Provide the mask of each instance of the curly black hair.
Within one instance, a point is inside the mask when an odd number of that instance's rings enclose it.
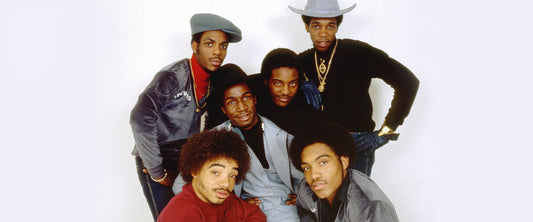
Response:
[[[301,79],[303,71],[302,70],[302,65],[295,52],[289,49],[285,48],[278,48],[269,52],[265,57],[262,62],[261,70],[261,74],[262,78],[267,82],[272,74],[272,70],[282,67],[294,68],[299,72],[298,77]]]
[[[314,122],[311,123],[295,134],[294,138],[290,146],[290,157],[294,166],[301,171],[301,154],[304,149],[309,146],[316,143],[323,143],[330,147],[337,156],[345,156],[349,158],[349,166],[351,166],[355,160],[356,154],[356,144],[353,138],[345,128],[339,124],[331,122]]]
[[[179,164],[179,171],[185,182],[190,183],[192,182],[192,172],[199,172],[204,164],[208,161],[221,157],[230,158],[236,161],[239,168],[239,172],[235,182],[240,182],[248,171],[250,167],[250,155],[249,157],[247,146],[240,136],[233,132],[225,130],[210,130],[195,134],[187,140],[187,142],[182,146]]]

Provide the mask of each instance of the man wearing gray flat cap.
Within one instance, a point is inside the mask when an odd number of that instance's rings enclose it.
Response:
[[[409,113],[418,89],[419,81],[411,71],[394,59],[389,57],[386,53],[364,42],[350,39],[337,39],[336,34],[343,19],[343,15],[355,8],[355,4],[341,11],[337,0],[308,0],[304,10],[297,9],[289,6],[290,10],[302,15],[306,30],[309,34],[314,47],[299,54],[302,61],[304,73],[310,81],[301,84],[302,92],[306,95],[307,101],[321,111],[327,121],[339,123],[349,131],[357,144],[357,156],[354,164],[350,168],[358,170],[369,176],[374,162],[374,154],[376,149],[384,145],[390,140],[396,140],[399,134],[395,132],[398,126],[402,124]],[[380,78],[394,89],[394,95],[390,108],[380,129],[375,130],[375,123],[372,118],[373,107],[369,93],[369,89],[372,78]]]
[[[206,13],[193,15],[190,20],[192,38],[191,43],[193,54],[190,59],[183,59],[170,64],[159,71],[150,83],[140,95],[136,104],[131,112],[130,121],[135,141],[135,146],[132,153],[135,156],[138,176],[155,222],[160,213],[174,195],[171,188],[177,173],[180,147],[191,135],[200,132],[201,116],[205,113],[208,98],[213,92],[210,81],[210,76],[223,64],[229,43],[239,42],[242,38],[240,29],[228,20],[217,15]]]

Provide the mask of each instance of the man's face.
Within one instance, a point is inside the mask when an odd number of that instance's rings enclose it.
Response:
[[[271,97],[273,101],[277,106],[284,107],[288,105],[292,100],[297,92],[298,86],[298,73],[297,69],[288,67],[281,67],[272,70],[272,74],[268,80],[267,84],[269,91]]]
[[[326,51],[331,45],[335,39],[335,37],[338,27],[336,18],[311,18],[309,24],[306,24],[306,31],[310,33],[310,36],[313,43],[314,48],[319,51]]]
[[[343,156],[338,157],[328,145],[321,143],[315,143],[308,146],[302,151],[301,157],[302,161],[301,168],[303,169],[306,181],[317,196],[322,199],[327,199],[331,204],[336,195],[337,191],[341,184],[346,174],[349,161],[348,157]]]
[[[207,31],[203,33],[199,41],[199,42],[193,41],[191,45],[194,54],[199,64],[205,71],[210,72],[216,71],[221,65],[226,55],[228,44],[229,44],[227,36],[224,32],[216,30],[214,31]]]
[[[224,114],[226,114],[232,125],[242,129],[248,130],[258,122],[258,118],[256,114],[256,99],[253,95],[247,83],[239,83],[227,89],[224,93],[222,110]]]
[[[193,174],[192,186],[196,195],[204,202],[214,205],[220,205],[227,198],[233,190],[238,173],[238,164],[234,159],[230,159],[223,157],[219,157],[205,162],[199,172]]]

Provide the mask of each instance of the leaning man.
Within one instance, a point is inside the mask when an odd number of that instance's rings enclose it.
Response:
[[[141,94],[136,105],[131,112],[130,122],[135,140],[135,146],[132,154],[135,156],[138,176],[155,222],[159,214],[174,195],[171,189],[177,167],[180,147],[192,134],[200,132],[201,117],[205,112],[208,98],[212,93],[210,79],[212,75],[221,65],[225,58],[229,43],[238,42],[242,39],[240,29],[228,20],[217,15],[206,13],[192,15],[190,20],[192,40],[191,40],[192,58],[179,60],[163,68]]]
[[[393,222],[398,220],[394,207],[390,201],[383,192],[368,176],[354,169],[348,169],[355,159],[355,142],[347,131],[341,126],[334,123],[322,122],[312,124],[297,134],[291,144],[290,155],[293,163],[296,167],[304,172],[305,180],[300,182],[297,189],[297,206],[299,207],[300,221],[357,222]]]
[[[232,193],[235,183],[241,181],[250,167],[250,159],[246,145],[237,134],[223,130],[219,131],[213,130],[193,135],[183,146],[179,164],[180,173],[187,184],[182,187],[182,192],[172,198],[159,217],[158,222],[183,222],[199,221],[220,222],[224,221],[233,222],[247,221],[262,222],[266,221],[266,217],[258,206],[247,203]]]

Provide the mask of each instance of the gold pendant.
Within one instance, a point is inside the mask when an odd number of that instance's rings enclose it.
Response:
[[[200,109],[198,108],[196,108],[196,112],[199,113],[200,111]]]
[[[325,88],[324,84],[325,86],[325,83],[320,83],[319,87],[318,85],[318,90],[321,92],[323,92]]]
[[[322,74],[324,74],[326,70],[326,67],[324,63],[322,62],[319,67],[319,72]]]

